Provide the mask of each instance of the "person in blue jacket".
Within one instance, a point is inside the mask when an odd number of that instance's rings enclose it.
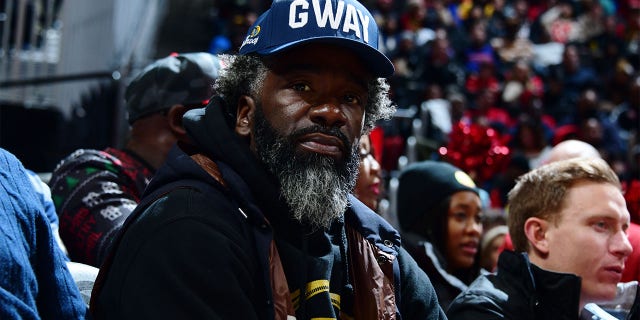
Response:
[[[360,136],[369,131],[377,120],[391,115],[394,109],[388,96],[389,86],[383,78],[393,74],[393,65],[377,48],[378,30],[371,14],[356,0],[277,1],[252,25],[238,55],[225,56],[225,68],[216,82],[217,97],[204,109],[189,111],[182,120],[192,143],[179,143],[147,188],[142,201],[130,217],[101,270],[92,294],[91,313],[98,319],[446,319],[429,279],[401,245],[400,236],[386,221],[351,195],[358,173]]]
[[[65,255],[57,244],[44,211],[43,205],[22,163],[12,153],[0,148],[0,259],[2,267],[0,274],[0,319],[84,319],[87,312],[87,308],[67,267]]]

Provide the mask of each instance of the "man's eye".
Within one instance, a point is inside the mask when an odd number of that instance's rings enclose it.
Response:
[[[306,84],[302,83],[297,83],[292,86],[293,89],[297,91],[310,91],[310,87]]]
[[[359,104],[361,103],[361,99],[358,96],[354,95],[346,95],[345,98],[345,102],[349,104]]]
[[[594,225],[595,228],[600,230],[604,230],[608,229],[608,224],[604,221],[597,221],[599,222],[595,222]]]
[[[461,212],[456,212],[458,213],[454,213],[452,216],[454,219],[461,222],[466,220],[467,219],[467,215],[465,213]]]

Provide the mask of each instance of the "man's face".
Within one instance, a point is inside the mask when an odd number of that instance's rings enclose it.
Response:
[[[361,135],[368,92],[367,85],[370,75],[360,60],[353,54],[340,47],[320,44],[312,44],[285,52],[275,57],[269,64],[271,71],[267,74],[262,88],[261,101],[265,118],[281,135],[289,135],[297,131],[317,127],[339,131],[347,140],[347,146],[333,134],[319,133],[303,135],[294,142],[297,154],[321,154],[339,161],[345,160]]]
[[[354,55],[340,47],[316,44],[294,49],[279,55],[268,63],[270,70],[264,80],[260,98],[253,117],[252,147],[271,172],[277,176],[281,184],[283,196],[292,208],[294,217],[315,227],[326,227],[344,212],[347,204],[347,196],[354,186],[358,168],[358,139],[361,135],[368,92],[367,84],[370,77],[363,65]]]
[[[616,296],[616,285],[621,279],[621,275],[626,258],[630,255],[632,248],[627,238],[626,231],[629,225],[630,217],[621,191],[616,187],[607,183],[586,182],[579,182],[570,189],[565,200],[564,208],[559,214],[558,224],[550,223],[546,234],[549,250],[549,254],[540,267],[552,271],[576,274],[582,278],[581,305],[595,301],[610,300]]]

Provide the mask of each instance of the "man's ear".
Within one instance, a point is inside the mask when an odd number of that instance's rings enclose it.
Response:
[[[187,111],[191,109],[179,104],[175,104],[168,110],[167,115],[168,122],[170,129],[177,139],[181,141],[186,141],[187,137],[186,131],[183,125],[183,121],[182,120],[183,116]]]
[[[547,236],[547,232],[549,225],[549,221],[535,217],[531,217],[525,221],[524,227],[524,231],[527,238],[532,249],[538,252],[542,256],[546,256],[549,252],[549,242]]]
[[[245,137],[249,137],[253,126],[252,124],[254,116],[256,105],[254,100],[252,97],[244,95],[239,98],[238,104],[236,120],[235,131],[238,135]]]

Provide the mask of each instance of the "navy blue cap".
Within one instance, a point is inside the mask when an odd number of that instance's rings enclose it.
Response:
[[[274,0],[270,9],[263,13],[249,30],[245,39],[239,51],[241,55],[251,54],[270,55],[298,45],[315,42],[321,42],[338,44],[346,47],[358,54],[377,77],[388,77],[393,74],[394,68],[391,62],[378,48],[379,31],[375,19],[365,7],[355,0]]]

